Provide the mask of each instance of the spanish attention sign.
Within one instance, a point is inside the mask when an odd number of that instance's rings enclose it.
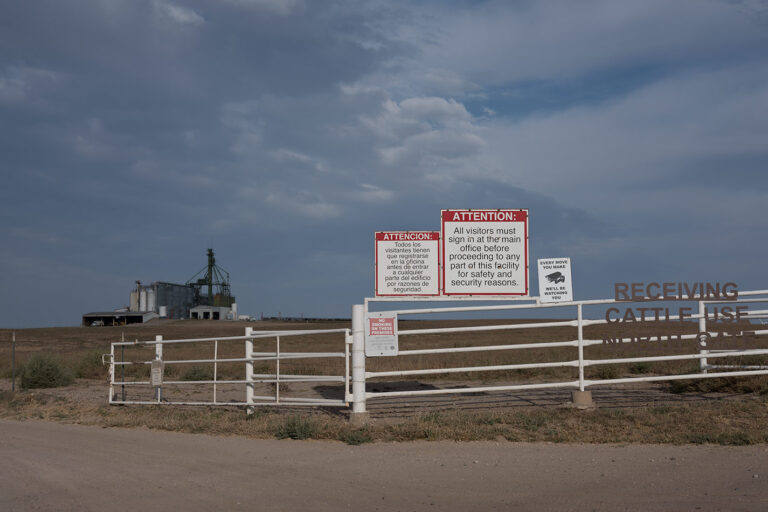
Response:
[[[402,231],[400,232],[379,232],[375,233],[376,271],[375,292],[377,296],[428,296],[439,295],[439,243],[440,233],[435,231]]]
[[[442,210],[443,283],[445,295],[514,295],[525,296],[529,295],[528,270],[528,209],[510,209],[506,210]]]

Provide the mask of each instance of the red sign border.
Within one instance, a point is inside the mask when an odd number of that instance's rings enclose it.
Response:
[[[441,210],[441,253],[444,259],[445,252],[445,238],[444,234],[445,226],[445,214],[451,212],[525,212],[525,219],[523,220],[525,227],[524,251],[525,251],[525,293],[445,293],[445,276],[446,266],[443,258],[440,264],[442,268],[441,281],[443,287],[441,290],[443,296],[464,296],[468,297],[479,296],[516,296],[525,297],[530,296],[529,277],[529,221],[530,217],[528,209],[451,209],[447,210]],[[473,221],[463,221],[467,223]]]
[[[442,264],[441,251],[442,231],[427,231],[421,230],[419,231],[376,231],[374,235],[375,272],[374,293],[375,297],[439,297],[442,291],[441,272],[440,268]],[[378,252],[379,234],[399,234],[402,233],[428,233],[431,235],[437,235],[437,249],[438,253],[437,257],[438,269],[437,275],[438,279],[438,290],[436,294],[379,294],[378,279]],[[432,241],[432,239],[426,241]]]

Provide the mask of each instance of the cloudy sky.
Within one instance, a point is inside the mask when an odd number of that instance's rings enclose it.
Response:
[[[205,265],[205,248],[214,247],[219,264],[229,271],[242,313],[348,317],[351,305],[373,294],[373,235],[376,230],[439,229],[441,208],[529,208],[532,258],[571,256],[578,299],[610,297],[616,281],[736,281],[741,289],[768,288],[766,220],[768,213],[768,2],[761,0],[448,1],[156,0],[4,1],[0,21],[0,260],[4,276],[0,300],[0,327],[79,324],[81,313],[124,306],[135,280],[184,282]]]

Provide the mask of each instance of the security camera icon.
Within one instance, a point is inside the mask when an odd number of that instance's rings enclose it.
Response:
[[[563,283],[565,280],[565,276],[560,272],[555,272],[545,276],[550,283]]]

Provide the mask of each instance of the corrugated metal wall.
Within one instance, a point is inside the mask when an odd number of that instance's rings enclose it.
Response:
[[[167,310],[167,317],[173,319],[182,319],[189,318],[189,314],[190,308],[194,307],[195,292],[194,287],[169,283],[158,282],[152,284],[155,288],[155,303],[158,309],[155,311],[159,312],[159,306],[166,306]]]

